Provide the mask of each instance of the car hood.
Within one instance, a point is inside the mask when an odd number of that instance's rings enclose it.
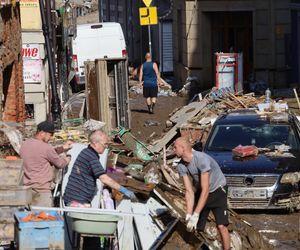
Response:
[[[300,156],[299,152],[293,154],[295,158],[291,157],[287,158],[288,157],[271,157],[261,154],[255,157],[249,157],[238,159],[232,157],[232,152],[216,152],[208,151],[210,152],[205,152],[217,161],[225,175],[228,174],[280,174],[288,172],[295,172],[300,170]]]

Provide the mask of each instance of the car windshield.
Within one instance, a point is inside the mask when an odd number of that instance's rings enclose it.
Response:
[[[212,133],[207,149],[213,151],[230,151],[237,146],[240,145],[246,146],[247,145],[254,145],[260,148],[269,148],[276,145],[280,145],[284,144],[290,146],[291,150],[299,150],[299,143],[290,125],[284,124],[253,124],[249,125],[241,124],[231,124],[229,125],[217,125]]]

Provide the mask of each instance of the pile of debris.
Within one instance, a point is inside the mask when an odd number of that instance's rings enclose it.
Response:
[[[185,214],[184,189],[176,169],[176,160],[171,149],[173,141],[180,135],[188,137],[191,143],[201,142],[204,143],[211,128],[214,122],[220,114],[229,110],[234,109],[257,108],[258,104],[265,102],[265,96],[256,97],[252,94],[243,94],[245,95],[234,94],[226,89],[214,89],[202,98],[200,94],[199,101],[192,102],[186,106],[172,113],[166,124],[169,129],[160,139],[147,146],[135,138],[131,141],[131,145],[119,135],[120,140],[124,142],[123,151],[116,156],[114,160],[117,172],[125,171],[122,174],[127,175],[126,179],[114,178],[122,183],[121,184],[136,192],[141,204],[147,204],[147,199],[152,197],[158,202],[169,209],[172,219],[169,219],[169,223],[164,226],[159,237],[155,240],[152,246],[156,248],[175,249],[196,249],[205,244],[212,249],[221,249],[221,243],[215,226],[214,217],[210,216],[204,234],[198,234],[196,233],[192,235],[185,230],[185,224],[184,220]],[[263,238],[252,226],[249,222],[242,220],[234,211],[230,210],[230,223],[229,227],[232,243],[232,249],[267,249],[271,248]],[[263,108],[263,112],[269,112],[276,106],[280,109],[286,109],[287,105],[281,102],[273,102]],[[158,223],[156,221],[159,216],[155,216],[151,215],[148,219],[153,223]],[[144,151],[142,154],[138,154],[138,150],[142,147]],[[139,237],[144,237],[138,232]],[[122,165],[122,170],[118,167]],[[127,179],[135,179],[135,181],[129,180]],[[140,181],[139,185],[136,181]],[[162,225],[162,221],[158,224]]]
[[[23,139],[23,135],[20,131],[20,125],[15,123],[8,123],[0,121],[0,158],[14,158],[18,156],[19,151],[21,143]]]
[[[179,129],[180,135],[188,138],[192,144],[199,142],[203,143],[206,141],[208,133],[217,117],[221,114],[230,110],[235,109],[256,108],[258,104],[263,103],[265,98],[264,96],[259,97],[255,97],[253,93],[245,94],[233,94],[229,89],[223,88],[225,89],[213,89],[202,98],[201,93],[199,96],[199,101],[192,102],[180,109],[175,111],[171,114],[169,119],[166,123],[166,127],[170,130],[158,140],[151,143],[149,150],[155,153],[159,153],[165,147],[169,146],[174,138],[176,138]],[[280,107],[286,108],[286,105],[277,105]]]
[[[131,249],[135,247],[139,249],[198,249],[206,247],[210,249],[221,249],[221,242],[212,214],[210,216],[204,233],[190,233],[186,231],[185,220],[185,201],[184,197],[185,191],[177,170],[168,148],[179,132],[184,133],[194,142],[204,140],[213,122],[220,113],[230,108],[238,108],[253,107],[262,100],[251,95],[237,96],[227,91],[213,90],[201,100],[189,104],[171,115],[169,121],[171,125],[169,130],[161,139],[151,146],[145,145],[131,134],[128,130],[121,128],[113,132],[111,149],[108,158],[106,169],[108,175],[123,186],[135,192],[139,202],[133,202],[123,199],[122,194],[117,191],[113,190],[113,196],[116,202],[116,210],[133,215],[123,216],[123,220],[118,225],[118,237],[119,249]],[[230,209],[230,222],[229,229],[231,236],[232,249],[269,249],[270,247],[260,234],[247,222],[243,220]],[[57,133],[55,139],[58,142],[70,139],[83,144],[87,144],[87,136],[86,131],[100,128],[103,124],[93,121],[89,121],[81,127],[70,127]],[[190,130],[198,130],[198,135],[191,136]]]
[[[123,200],[121,194],[114,190],[113,195],[117,203],[117,209],[124,212],[141,213],[148,216],[134,215],[132,219],[136,225],[136,229],[130,228],[130,223],[126,225],[126,233],[131,232],[130,236],[127,235],[126,239],[130,238],[129,244],[140,244],[140,249],[199,249],[205,246],[211,249],[222,249],[221,243],[213,216],[210,216],[204,233],[190,233],[186,231],[184,219],[185,217],[185,209],[184,188],[176,168],[172,165],[173,159],[167,161],[167,152],[164,145],[162,154],[157,155],[151,152],[149,148],[132,135],[129,131],[125,131],[121,129],[116,135],[124,144],[121,150],[118,145],[114,145],[108,158],[107,169],[108,175],[122,185],[134,191],[140,201],[134,203],[129,201]],[[248,222],[243,220],[234,211],[230,210],[230,224],[229,228],[231,236],[232,249],[269,249],[270,247],[260,234]],[[121,234],[119,243],[122,247],[122,236]],[[124,233],[125,228],[119,230]],[[136,239],[132,239],[135,234]]]
[[[176,96],[177,94],[173,91],[172,90],[172,86],[165,81],[165,80],[161,78],[161,82],[159,86],[158,95],[159,96]],[[141,86],[138,82],[138,81],[135,80],[131,80],[129,84],[131,86],[129,90],[129,93],[138,94],[142,94],[143,92],[142,84]]]

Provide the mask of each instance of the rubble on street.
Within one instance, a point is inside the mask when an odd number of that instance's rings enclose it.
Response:
[[[116,181],[136,194],[139,202],[134,202],[124,199],[123,195],[116,190],[112,190],[112,195],[116,203],[116,210],[122,214],[123,219],[118,224],[118,238],[119,249],[130,249],[134,246],[140,249],[199,249],[206,246],[210,249],[218,249],[222,248],[213,217],[211,214],[204,233],[187,233],[185,226],[185,208],[184,189],[176,169],[176,160],[170,151],[173,140],[180,134],[189,138],[192,143],[200,141],[205,142],[208,133],[217,116],[228,109],[240,109],[253,107],[262,102],[264,97],[257,98],[250,94],[246,95],[235,95],[228,91],[212,90],[199,101],[193,102],[170,114],[168,130],[161,138],[150,145],[146,145],[124,128],[112,131],[111,138],[110,152],[107,156],[106,170],[108,175]],[[254,229],[250,222],[243,220],[234,210],[230,210],[230,223],[229,227],[232,249],[268,249],[272,248],[259,232]],[[87,144],[87,137],[88,131],[103,125],[97,121],[88,121],[87,123],[72,127],[68,126],[56,133],[54,140],[56,144],[68,139],[73,140],[83,146]],[[5,164],[0,164],[0,171],[15,170],[14,163],[19,162],[14,182],[18,190],[22,187],[20,165],[20,158],[9,162],[2,160]],[[9,223],[12,225],[14,211],[21,206],[22,210],[27,209],[30,204],[30,197],[26,197],[29,204],[1,204],[12,208]],[[14,233],[12,229],[9,234],[5,239],[14,239]],[[2,186],[0,193],[4,198],[5,193]],[[10,140],[5,139],[4,143],[6,148]],[[89,213],[89,207],[80,212]],[[6,152],[11,152],[14,143],[11,143],[11,148]],[[61,192],[57,191],[58,197]]]

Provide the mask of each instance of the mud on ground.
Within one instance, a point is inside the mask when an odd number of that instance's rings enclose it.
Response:
[[[273,211],[268,213],[255,211],[251,213],[239,213],[241,217],[253,225],[253,227],[259,231],[274,247],[274,249],[279,250],[283,249],[288,250],[293,250],[300,249],[300,213],[296,212],[291,214],[286,213],[277,211]]]
[[[166,128],[165,122],[168,120],[169,116],[173,111],[186,105],[188,100],[184,97],[174,96],[176,97],[166,96],[159,96],[156,104],[154,110],[154,114],[149,114],[145,99],[142,95],[132,94],[130,96],[131,122],[131,131],[134,136],[143,142],[147,144],[152,140],[156,140],[159,138]],[[152,120],[155,124],[159,123],[158,125],[146,127],[148,122],[149,124]]]

